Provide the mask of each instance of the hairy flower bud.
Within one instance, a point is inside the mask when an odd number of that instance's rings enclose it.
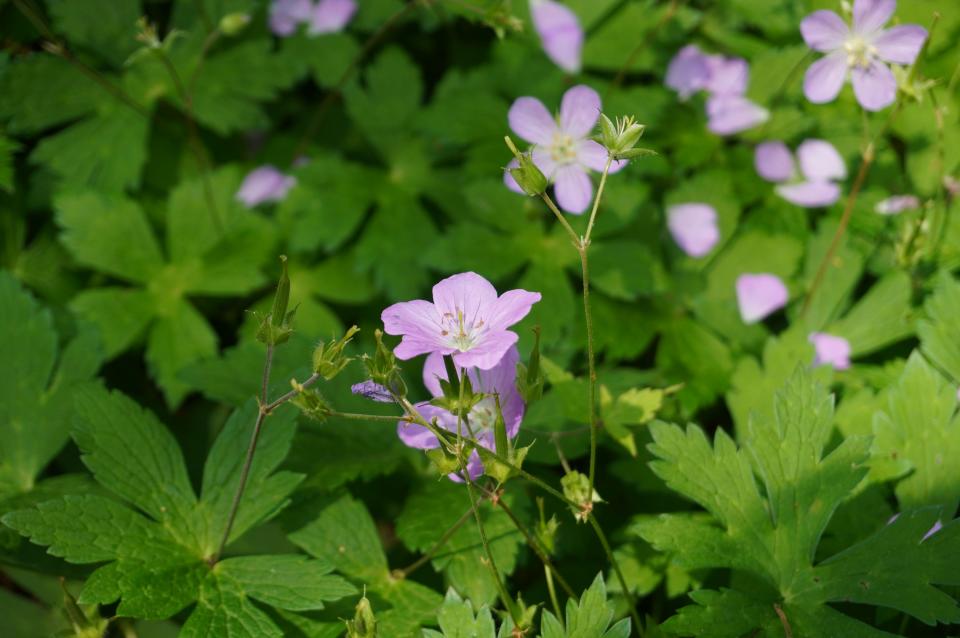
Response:
[[[569,471],[561,480],[564,495],[570,500],[578,504],[579,509],[571,508],[575,517],[578,522],[586,522],[593,508],[593,503],[602,501],[595,489],[590,494],[590,482],[588,476],[576,471]]]
[[[340,339],[333,339],[326,343],[321,342],[314,351],[312,363],[314,372],[329,381],[339,374],[353,358],[344,354],[345,347],[359,331],[358,326],[351,326]]]
[[[515,156],[516,166],[507,169],[517,184],[527,195],[534,196],[544,193],[548,185],[548,180],[536,165],[529,154],[520,153],[508,135],[505,139],[507,145]]]
[[[612,159],[617,160],[631,159],[642,156],[657,154],[652,150],[635,147],[645,130],[645,126],[636,122],[632,116],[618,117],[614,123],[607,115],[601,114],[600,119],[601,133],[598,140],[608,151]]]
[[[313,420],[320,422],[326,421],[332,411],[331,406],[319,392],[312,389],[306,388],[295,380],[291,380],[291,386],[299,393],[290,401],[299,408],[304,415]]]
[[[286,342],[293,333],[292,322],[296,309],[288,312],[290,289],[290,283],[287,266],[287,259],[285,255],[280,256],[282,270],[274,297],[271,312],[262,319],[256,334],[256,338],[263,343],[274,346]]]
[[[364,595],[356,606],[354,618],[352,621],[346,620],[347,638],[376,638],[377,634],[377,622],[369,601],[365,595]]]

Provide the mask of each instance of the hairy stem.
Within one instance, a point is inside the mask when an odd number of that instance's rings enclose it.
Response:
[[[496,584],[501,601],[505,608],[509,613],[516,627],[520,626],[521,622],[509,593],[501,578],[499,571],[494,560],[482,521],[477,503],[474,484],[469,475],[466,463],[462,463],[462,468],[473,513],[489,568]]]

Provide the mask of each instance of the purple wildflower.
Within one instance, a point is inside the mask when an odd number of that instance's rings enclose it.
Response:
[[[571,74],[579,72],[581,67],[581,53],[584,40],[584,33],[578,18],[572,10],[564,5],[553,0],[530,0],[530,8],[533,25],[539,36],[545,53],[558,67]]]
[[[813,345],[815,350],[814,367],[829,365],[838,370],[844,370],[850,368],[851,364],[850,360],[851,348],[848,340],[842,337],[820,332],[813,332],[808,339]]]
[[[855,0],[853,6],[853,24],[851,29],[834,11],[819,10],[804,18],[800,26],[802,36],[810,49],[828,54],[807,68],[804,83],[804,93],[811,102],[819,104],[834,101],[849,75],[858,101],[865,110],[877,111],[889,106],[896,98],[897,82],[887,63],[909,65],[915,61],[928,34],[920,25],[902,25],[883,30],[896,8],[896,0]]]
[[[387,403],[391,403],[394,401],[393,397],[385,387],[375,382],[371,379],[355,384],[351,386],[351,392],[355,395],[359,395],[376,402]]]
[[[441,281],[433,287],[433,302],[418,300],[394,304],[383,311],[382,318],[387,334],[403,336],[394,352],[397,357],[404,360],[426,353],[437,353],[451,356],[458,367],[488,370],[494,367],[518,339],[517,334],[507,329],[527,315],[533,304],[541,299],[540,293],[517,289],[508,291],[499,296],[491,283],[473,271],[452,276]]]
[[[284,174],[272,165],[264,165],[247,174],[236,194],[236,198],[250,208],[266,202],[278,202],[284,199],[289,191],[297,182],[296,178]]]
[[[273,0],[269,10],[269,20],[271,29],[276,36],[285,37],[293,35],[297,29],[298,25],[309,20],[313,11],[313,3],[309,0]]]
[[[910,195],[895,195],[878,202],[875,206],[875,212],[879,214],[888,216],[895,215],[908,210],[916,210],[921,206],[920,201],[916,196]]]
[[[488,370],[468,369],[468,375],[475,391],[488,395],[473,408],[468,417],[471,429],[480,443],[488,449],[495,450],[494,424],[496,419],[496,395],[499,399],[508,437],[512,439],[517,435],[525,410],[525,405],[516,387],[516,372],[519,355],[516,346],[510,346],[496,366]],[[398,423],[398,435],[405,445],[418,449],[432,449],[438,447],[439,443],[434,435],[425,427],[403,420]],[[434,397],[442,396],[439,379],[448,379],[442,356],[438,353],[432,353],[425,361],[423,373],[424,384]],[[457,432],[457,417],[453,413],[426,402],[416,404],[419,414],[429,421],[435,419],[440,427],[452,432]],[[474,451],[470,456],[467,467],[471,480],[483,474],[483,466],[478,453]],[[456,473],[449,476],[454,480],[463,480]]]
[[[707,101],[708,129],[717,134],[726,136],[750,129],[766,121],[770,112],[745,97],[749,76],[749,66],[745,59],[706,54],[694,45],[688,45],[679,51],[669,64],[665,84],[677,92],[683,101],[700,90],[706,90],[710,95]]]
[[[827,206],[836,202],[840,196],[840,187],[832,180],[843,180],[847,175],[845,163],[836,148],[828,142],[816,139],[807,139],[797,149],[797,163],[784,143],[778,141],[768,142],[758,145],[755,151],[755,167],[759,175],[767,181],[779,183],[775,191],[786,200],[798,206],[810,208]]]
[[[735,283],[739,310],[743,321],[748,324],[756,323],[785,306],[789,298],[789,294],[786,287],[780,278],[772,274],[763,273],[759,274],[744,274],[739,276]]]
[[[587,85],[577,85],[566,91],[562,98],[559,117],[554,118],[540,100],[532,97],[522,97],[515,100],[508,113],[509,126],[521,138],[535,145],[532,154],[533,161],[554,185],[557,200],[560,207],[569,213],[582,214],[590,204],[593,194],[593,187],[587,170],[603,171],[608,156],[607,149],[588,137],[597,123],[601,110],[600,95]],[[614,161],[609,172],[616,172],[626,165],[626,161]],[[519,189],[513,180],[505,178],[507,185],[515,190]]]
[[[277,36],[286,37],[294,34],[300,24],[308,23],[308,34],[313,35],[340,32],[352,18],[358,8],[356,0],[320,0],[315,3],[311,0],[273,0],[270,9],[270,28]]]
[[[717,214],[714,208],[705,203],[686,203],[670,206],[667,210],[667,223],[668,229],[678,246],[689,256],[698,258],[707,255],[718,241],[720,237],[717,221]]]

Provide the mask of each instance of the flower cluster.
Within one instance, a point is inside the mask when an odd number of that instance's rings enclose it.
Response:
[[[307,24],[307,33],[312,36],[341,31],[350,21],[358,8],[356,0],[317,0],[273,0],[269,10],[270,28],[277,36],[286,37],[293,35],[301,24]]]

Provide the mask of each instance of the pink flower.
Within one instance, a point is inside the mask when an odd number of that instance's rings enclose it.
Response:
[[[271,29],[276,36],[286,37],[294,34],[299,24],[309,20],[313,11],[313,3],[309,0],[273,0],[269,10],[269,18]]]
[[[844,161],[834,146],[828,142],[816,139],[807,139],[797,149],[798,171],[794,158],[784,143],[777,141],[761,143],[755,150],[755,169],[764,180],[779,183],[775,190],[781,197],[798,206],[810,208],[827,206],[836,202],[840,196],[840,187],[832,181],[846,179],[847,173]]]
[[[882,215],[895,215],[908,210],[917,210],[920,206],[920,201],[916,196],[910,195],[896,195],[883,200],[879,202],[875,205],[875,212]]]
[[[845,338],[827,333],[815,332],[810,334],[808,339],[814,346],[815,352],[814,367],[829,365],[838,370],[845,370],[851,367],[850,359],[851,346]]]
[[[732,135],[755,127],[765,122],[769,117],[769,111],[741,95],[717,95],[709,98],[707,102],[708,128],[713,133],[723,136]]]
[[[801,22],[800,29],[804,40],[811,49],[828,54],[807,68],[803,92],[812,103],[829,103],[836,98],[847,78],[851,77],[855,96],[865,110],[878,111],[890,105],[896,98],[897,82],[887,63],[906,65],[914,63],[928,34],[920,25],[900,25],[887,30],[883,29],[896,9],[896,0],[854,0],[852,29],[834,12],[827,10],[815,11]]]
[[[270,165],[265,165],[247,173],[235,197],[249,207],[253,207],[266,202],[277,202],[283,200],[289,191],[297,182],[296,178],[284,174],[275,167]]]
[[[403,361],[427,352],[452,356],[456,365],[465,368],[475,367],[484,370],[492,369],[518,339],[517,334],[507,329],[527,315],[533,304],[541,299],[541,294],[520,289],[511,290],[498,297],[496,290],[486,279],[472,272],[452,276],[441,281],[433,287],[433,302],[419,300],[397,303],[384,310],[381,317],[388,335],[402,335],[402,340],[393,353]]]
[[[588,138],[597,123],[601,110],[601,100],[596,91],[586,85],[577,85],[566,91],[562,99],[559,118],[555,119],[539,99],[531,97],[522,97],[515,100],[508,113],[509,126],[518,136],[534,145],[532,156],[535,164],[553,184],[559,206],[569,213],[582,214],[592,202],[593,188],[587,170],[603,171],[608,154],[604,146]],[[616,172],[626,165],[626,161],[616,161],[611,166],[610,172]],[[515,191],[522,192],[513,180],[505,178],[506,185]]]
[[[720,235],[717,223],[717,214],[714,208],[704,203],[686,203],[670,206],[667,210],[667,223],[668,229],[678,246],[688,255],[692,257],[702,257],[709,253],[719,240]]]
[[[759,274],[744,274],[739,276],[735,285],[740,314],[744,322],[748,324],[756,323],[785,306],[789,298],[789,294],[786,287],[780,278],[772,274],[763,273]]]
[[[474,391],[489,395],[474,406],[468,416],[470,428],[484,447],[491,450],[495,449],[496,396],[499,400],[508,438],[517,436],[525,410],[525,404],[516,387],[516,373],[519,356],[516,346],[510,346],[500,361],[493,368],[486,370],[469,369],[467,373],[471,381]],[[426,427],[407,421],[399,421],[397,428],[398,436],[407,446],[418,449],[432,449],[440,446],[437,439]],[[425,361],[423,372],[424,385],[435,398],[443,395],[439,381],[448,379],[442,356],[433,352]],[[457,432],[457,416],[426,401],[416,404],[419,414],[429,421],[435,419],[440,427],[452,432]],[[467,467],[471,480],[475,479],[483,473],[483,465],[478,454],[475,450],[470,456]],[[457,481],[463,480],[458,474],[451,474],[450,479]]]
[[[533,25],[539,36],[545,53],[558,67],[571,74],[579,72],[581,67],[581,53],[584,40],[584,33],[576,14],[566,6],[553,0],[530,0],[530,8]]]
[[[294,34],[300,24],[308,23],[308,34],[313,35],[340,32],[352,18],[358,8],[355,0],[319,0],[316,4],[311,0],[273,0],[269,10],[271,30],[278,36],[286,37]]]
[[[669,63],[666,75],[665,83],[667,87],[672,89],[678,93],[681,100],[685,100],[701,90],[705,89],[710,79],[711,69],[707,56],[695,45],[687,45],[680,50]]]

